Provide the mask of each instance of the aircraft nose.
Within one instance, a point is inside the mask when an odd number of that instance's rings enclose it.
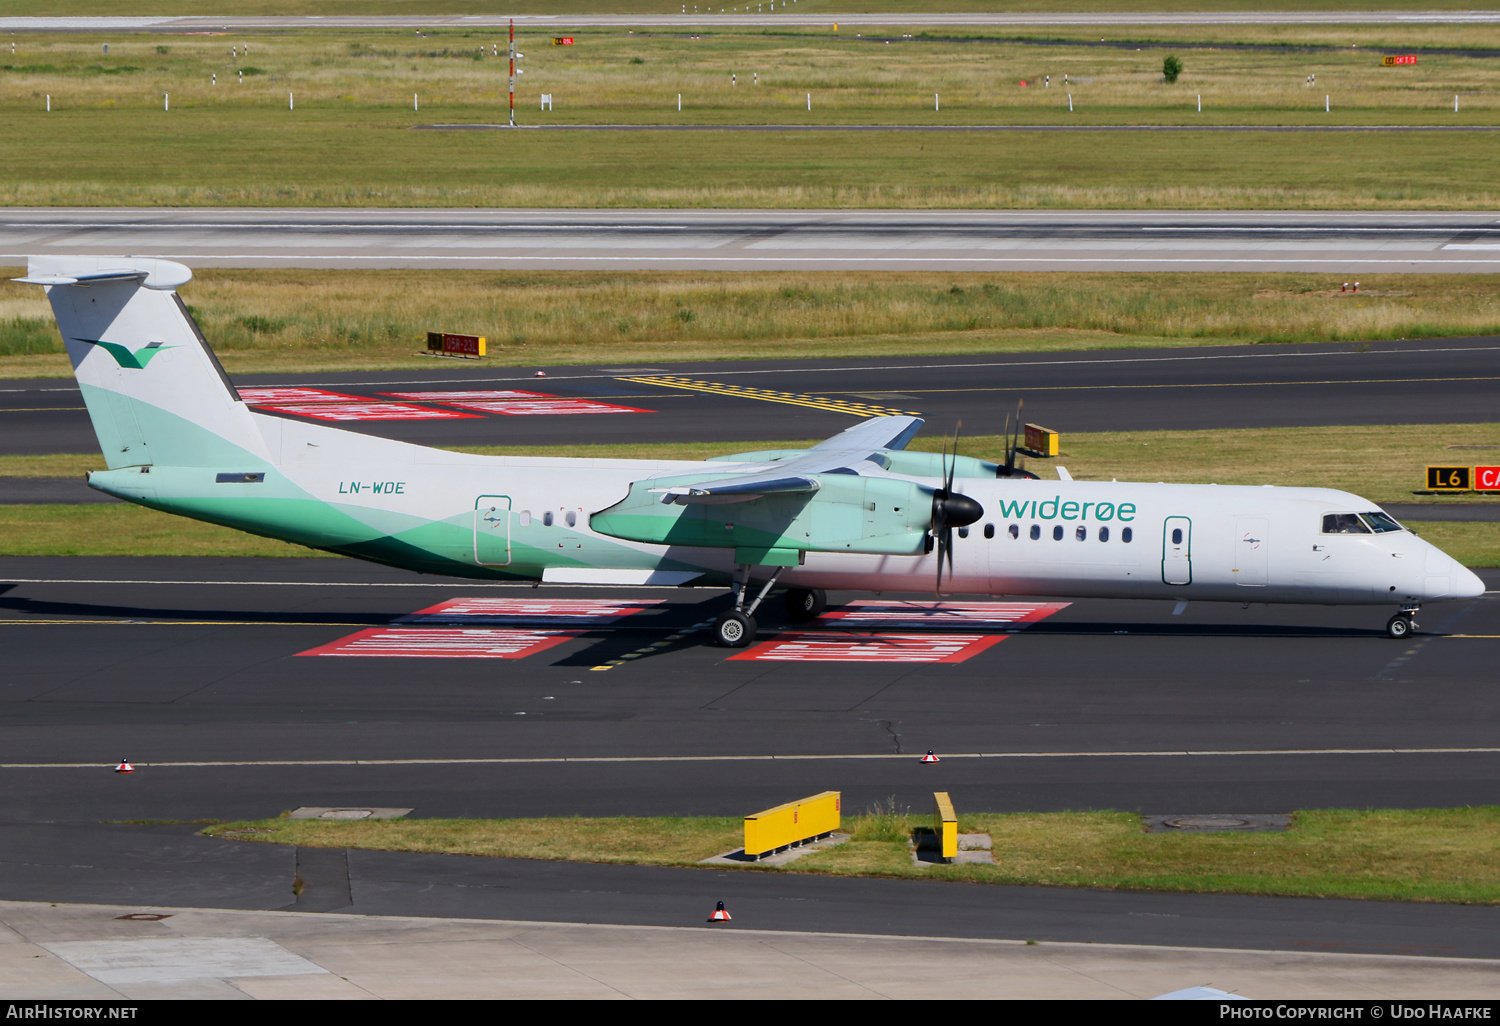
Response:
[[[1453,583],[1456,597],[1465,599],[1481,597],[1487,590],[1484,581],[1472,571],[1463,567],[1455,567]]]

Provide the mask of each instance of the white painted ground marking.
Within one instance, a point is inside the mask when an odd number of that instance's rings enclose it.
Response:
[[[143,768],[290,767],[341,766],[481,765],[631,763],[751,762],[764,761],[842,761],[896,759],[911,760],[911,754],[818,754],[693,756],[581,757],[283,760],[132,762],[138,771]],[[1241,757],[1500,754],[1500,747],[1456,747],[1452,748],[1295,749],[1281,750],[1190,750],[943,753],[942,759],[1017,759]],[[0,763],[0,769],[85,769],[89,770],[114,769],[115,763]]]
[[[325,974],[327,970],[268,939],[255,937],[217,938],[181,938],[168,939],[91,941],[44,943],[40,946],[102,983],[113,985],[168,983],[194,979]]]

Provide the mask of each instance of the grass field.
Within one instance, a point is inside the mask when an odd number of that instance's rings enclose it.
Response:
[[[228,370],[237,373],[333,371],[430,366],[431,359],[416,355],[429,328],[485,335],[495,362],[512,365],[968,353],[1270,342],[1325,342],[1500,333],[1500,275],[1388,275],[1365,277],[1359,294],[1339,293],[1336,277],[1316,274],[846,273],[635,272],[631,273],[437,271],[201,270],[182,292]],[[38,289],[0,280],[0,378],[70,375],[48,302]],[[6,279],[24,273],[16,268],[0,270]]]
[[[14,205],[178,205],[716,207],[999,207],[1490,208],[1500,202],[1490,169],[1500,155],[1500,132],[1422,135],[1094,132],[971,134],[573,132],[475,133],[413,131],[432,123],[494,123],[505,119],[505,69],[496,32],[447,30],[424,36],[375,31],[212,36],[20,35],[0,44],[0,131],[27,144],[0,149],[0,203]],[[1124,33],[1118,29],[1024,34],[880,39],[823,31],[588,32],[575,47],[553,47],[531,33],[519,96],[521,124],[543,120],[532,108],[541,91],[556,98],[545,121],[558,124],[841,125],[1424,125],[1489,128],[1500,110],[1500,65],[1476,50],[1500,50],[1500,27],[1230,27]],[[1372,46],[1423,51],[1416,67],[1383,68]],[[1163,56],[1179,50],[1187,70],[1174,86],[1160,81]]]
[[[1427,463],[1460,462],[1446,445],[1500,444],[1500,424],[1461,424],[1400,428],[1381,427],[1291,428],[1230,431],[1083,433],[1065,435],[1063,464],[1080,480],[1109,479],[1256,485],[1269,484],[1342,488],[1376,502],[1453,501],[1494,502],[1490,499],[1412,496]],[[309,556],[319,552],[129,505],[0,505],[0,555],[144,555]],[[645,444],[564,447],[469,447],[463,451],[495,454],[694,459],[732,452],[809,445],[796,442]],[[1500,524],[1413,521],[1409,526],[1467,566],[1500,566]],[[102,457],[83,454],[0,457],[0,477],[72,476],[102,466]],[[963,453],[992,459],[1003,456],[1004,441],[998,436],[965,437]],[[931,435],[914,441],[912,449],[938,451],[943,439]],[[1035,469],[1047,477],[1054,473],[1039,461]]]
[[[494,0],[443,0],[437,5],[428,0],[219,0],[211,9],[215,15],[246,16],[318,15],[322,16],[468,14],[494,15],[523,14],[679,14],[682,5],[658,0],[546,0],[519,7]],[[1022,0],[1004,5],[1007,12],[1083,13],[1131,11],[1164,12],[1262,11],[1486,10],[1495,8],[1495,0],[1276,0],[1270,4],[1259,0]],[[890,13],[901,14],[994,12],[994,0],[799,0],[786,10],[804,14],[835,13]],[[199,0],[90,0],[85,11],[94,16],[201,15],[205,11]],[[71,16],[85,13],[79,0],[0,0],[0,16]],[[748,8],[745,2],[723,4],[727,9]]]
[[[961,814],[960,831],[990,833],[997,865],[914,866],[907,846],[914,830],[931,820],[889,810],[845,817],[843,827],[853,839],[837,848],[808,854],[784,868],[746,866],[753,871],[917,878],[999,884],[1106,887],[1135,890],[1289,895],[1480,904],[1500,904],[1500,806],[1457,809],[1298,811],[1285,833],[1149,834],[1134,813]],[[742,821],[729,818],[617,818],[601,819],[315,821],[278,819],[209,826],[203,833],[251,841],[304,846],[452,853],[482,856],[684,866],[740,846]]]

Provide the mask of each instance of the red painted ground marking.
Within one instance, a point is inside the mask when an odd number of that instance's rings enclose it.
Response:
[[[452,403],[466,401],[494,401],[520,399],[545,399],[558,398],[550,394],[511,390],[481,390],[479,391],[436,391],[389,393],[378,393],[382,395],[400,399],[444,403]]]
[[[507,415],[548,415],[617,413],[653,411],[579,399],[542,399],[538,400],[516,400],[493,402],[459,402],[447,404],[461,408]]]
[[[241,387],[237,389],[241,398],[248,404],[257,404],[295,402],[333,402],[358,401],[361,397],[342,394],[314,388],[288,387]]]
[[[393,623],[452,623],[491,624],[600,625],[611,624],[631,615],[648,610],[664,603],[665,599],[624,599],[620,600],[568,599],[456,598],[397,618]]]
[[[950,629],[961,627],[993,628],[1037,622],[1066,608],[1069,602],[933,602],[878,600],[856,600],[824,612],[818,620],[840,628],[853,627],[938,627]]]
[[[802,662],[960,663],[1004,640],[1007,635],[945,634],[900,635],[877,634],[785,633],[728,658],[735,660]]]
[[[481,628],[477,629],[427,628],[376,628],[363,630],[328,644],[297,654],[303,656],[464,658],[520,659],[559,645],[584,633],[577,631],[530,630]]]
[[[282,404],[262,406],[262,409],[320,420],[337,421],[451,419],[478,419],[477,415],[446,410],[433,409],[394,403],[361,402],[353,403]]]

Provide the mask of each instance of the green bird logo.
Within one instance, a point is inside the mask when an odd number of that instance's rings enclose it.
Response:
[[[162,351],[178,347],[166,346],[161,341],[154,341],[133,352],[122,344],[104,341],[78,338],[77,341],[101,347],[111,354],[120,366],[127,369],[144,369],[153,357]]]

